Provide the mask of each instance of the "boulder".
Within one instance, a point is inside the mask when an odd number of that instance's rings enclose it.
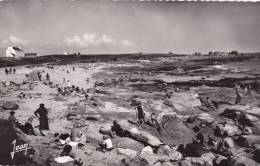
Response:
[[[114,138],[113,141],[114,146],[118,148],[131,149],[137,151],[141,151],[143,149],[144,145],[139,142],[136,141],[130,138],[126,137],[116,137],[118,138]]]
[[[122,166],[150,166],[148,162],[149,161],[147,161],[144,159],[138,156],[135,157],[131,159],[125,158],[120,161],[119,165]]]
[[[19,107],[19,105],[13,102],[4,102],[2,106],[3,109],[6,110],[17,110]]]
[[[242,135],[236,140],[239,145],[242,146],[247,147],[251,147],[255,144],[260,144],[260,136],[258,135]]]
[[[233,105],[235,106],[230,106],[226,108],[225,109],[221,115],[228,118],[235,120],[238,120],[239,114],[244,113],[246,118],[245,119],[245,123],[247,126],[251,126],[254,133],[256,134],[260,134],[260,108],[256,107],[247,106],[237,105]]]
[[[195,118],[201,121],[202,123],[209,124],[213,123],[215,120],[210,114],[206,113],[202,113],[194,116],[196,117]]]
[[[117,153],[125,156],[129,158],[134,158],[137,154],[137,152],[133,150],[129,149],[119,148],[117,148]]]
[[[235,125],[233,124],[229,124],[221,125],[223,124],[218,124],[216,127],[216,131],[217,135],[222,136],[225,131],[228,135],[229,136],[237,135],[241,134],[241,130]]]
[[[177,161],[181,159],[182,157],[181,153],[177,152],[176,150],[172,149],[168,146],[162,146],[158,148],[157,153],[158,154],[153,153],[153,149],[149,146],[146,146],[141,152],[139,156],[142,158],[143,158],[151,165],[153,165],[159,162],[164,162]]]
[[[229,148],[234,148],[234,144],[235,146],[233,139],[230,137],[226,137],[228,138],[224,138],[225,144],[226,147]]]
[[[190,143],[186,145],[184,152],[186,156],[193,157],[200,157],[204,154],[206,154],[210,152],[210,151],[203,146],[203,145],[196,143]]]
[[[160,125],[160,132],[153,132],[152,134],[156,136],[166,144],[171,145],[175,144],[174,145],[191,143],[192,141],[192,139],[193,131],[186,126],[180,118],[174,115],[165,115],[161,118]]]
[[[141,154],[153,154],[153,149],[149,146],[147,146],[143,148],[141,152]]]
[[[119,122],[115,121],[114,122],[113,127],[112,127],[114,131],[115,131],[117,135],[125,137],[129,137],[135,140],[144,144],[145,145],[149,145],[154,147],[158,147],[159,145],[163,144],[158,138],[144,131],[141,131],[134,127],[130,126],[130,124],[126,121],[123,120]]]
[[[210,153],[205,153],[207,154],[204,154],[200,157],[186,157],[182,162],[181,160],[180,166],[213,166],[213,161],[215,158],[214,154]]]
[[[171,148],[167,145],[163,145],[161,146],[157,149],[156,154],[161,155],[166,155],[171,159],[169,160],[176,161],[177,161],[181,159],[182,158],[182,154],[174,149]]]
[[[255,144],[254,147],[254,151],[252,151],[254,155],[253,157],[255,161],[258,161],[256,162],[260,163],[260,144]]]
[[[225,156],[219,155],[215,158],[214,163],[218,166],[219,166],[224,162],[222,161],[227,159]]]
[[[186,108],[198,107],[196,106],[201,106],[201,102],[197,93],[190,91],[192,92],[183,92],[173,93],[173,94],[170,98],[165,100],[164,103],[165,104],[169,106],[171,106],[175,108],[176,109],[181,112],[182,111],[188,109]]]
[[[148,165],[154,165],[159,162],[166,162],[170,161],[170,158],[166,155],[157,155],[153,153],[154,154],[150,154],[144,153],[145,154],[140,154],[139,156],[144,159],[150,164]]]
[[[234,166],[242,166],[240,165],[245,166],[259,166],[260,164],[258,163],[254,160],[248,157],[249,156],[244,153],[236,153],[235,156],[232,157],[233,160],[235,160],[235,162]]]
[[[102,121],[103,119],[101,115],[86,115],[88,116],[84,116],[85,121],[86,120],[93,121]]]
[[[148,133],[143,131],[139,131],[138,129],[134,128],[133,127],[130,131],[130,137],[144,144],[146,144],[154,147],[158,147],[159,145],[163,144],[158,138]]]

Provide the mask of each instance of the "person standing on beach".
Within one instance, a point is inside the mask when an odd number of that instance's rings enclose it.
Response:
[[[240,89],[239,85],[236,85],[234,89],[235,89],[236,97],[235,104],[239,104],[241,102],[242,98],[240,91]]]
[[[49,81],[50,81],[50,77],[48,72],[46,75],[46,80]]]
[[[15,116],[14,117],[15,113],[14,111],[11,111],[9,117],[8,116],[8,121],[11,126],[15,127],[17,122],[18,122]]]
[[[48,112],[43,103],[42,102],[39,106],[39,107],[34,113],[34,115],[38,117],[39,119],[40,124],[39,129],[41,134],[44,136],[44,133],[43,135],[42,130],[49,130],[48,118],[47,114],[48,116]]]
[[[141,102],[139,102],[136,108],[137,112],[136,111],[136,115],[138,119],[138,126],[144,127],[143,126],[145,122],[145,114],[143,110],[143,108],[141,104]]]
[[[8,69],[6,67],[5,69],[5,75],[8,75],[9,73]]]

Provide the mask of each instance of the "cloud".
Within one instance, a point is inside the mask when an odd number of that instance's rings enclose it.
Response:
[[[135,45],[133,43],[127,40],[122,40],[121,43],[123,46],[130,46]]]
[[[13,44],[20,45],[24,45],[28,44],[28,40],[23,39],[12,35],[11,34],[8,38],[8,39],[2,41],[1,44],[4,45]]]
[[[133,45],[133,43],[127,40],[118,41],[115,39],[107,35],[100,35],[102,36],[95,34],[97,33],[86,33],[81,36],[76,35],[72,37],[66,37],[64,40],[65,44],[69,45],[67,46],[82,47],[97,47],[106,45],[107,46],[129,46]]]

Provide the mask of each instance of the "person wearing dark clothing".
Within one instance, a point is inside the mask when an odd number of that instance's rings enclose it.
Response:
[[[8,121],[11,126],[15,127],[17,122],[18,122],[15,116],[14,117],[15,113],[14,111],[11,111],[9,117],[8,116]]]
[[[42,75],[41,77],[41,73],[38,73],[39,82],[40,80],[41,82]]]
[[[198,141],[198,143],[202,144],[203,145],[204,144],[204,140],[205,140],[204,136],[202,132],[199,132],[196,137]]]
[[[40,104],[39,108],[34,112],[35,116],[37,116],[39,119],[40,124],[39,129],[40,131],[43,136],[43,133],[41,131],[44,130],[49,130],[49,127],[47,114],[48,114],[47,110],[44,106],[44,104]]]
[[[8,69],[6,67],[5,69],[5,74],[8,75],[9,73]]]
[[[33,119],[34,118],[29,118],[27,122],[25,123],[24,128],[24,132],[29,135],[37,135],[34,133],[34,129],[31,123],[32,123]]]
[[[72,146],[70,145],[65,145],[61,154],[60,153],[60,157],[66,156],[70,156],[71,158],[75,158],[75,156],[71,153],[72,149]]]
[[[50,77],[48,72],[46,75],[46,80],[49,81],[50,81]]]
[[[141,104],[142,103],[139,103],[136,109],[137,110],[136,115],[138,119],[138,125],[142,127],[144,125],[145,121],[145,114],[143,110],[143,108]]]
[[[16,69],[14,67],[13,69],[13,74],[17,73],[16,72]]]
[[[238,124],[242,131],[242,134],[244,132],[245,128],[247,125],[247,117],[245,113],[241,112],[239,117],[238,118],[237,122],[238,120]]]

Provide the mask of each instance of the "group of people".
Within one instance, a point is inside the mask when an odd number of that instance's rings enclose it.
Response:
[[[14,68],[8,68],[10,69],[6,68],[5,69],[5,75],[12,74],[16,74],[16,69]]]
[[[74,93],[84,93],[84,89],[80,89],[79,86],[69,85],[71,86],[66,86],[62,87],[64,86],[58,86],[57,84],[57,89],[58,95],[62,95],[64,96]]]
[[[34,129],[33,125],[32,127],[33,117],[28,118],[28,120],[24,125],[19,123],[15,116],[15,112],[13,111],[11,111],[9,116],[8,118],[8,122],[9,122],[11,126],[16,127],[20,129],[25,133],[29,135],[36,135]],[[39,128],[40,134],[44,136],[43,130],[49,130],[48,116],[48,112],[44,105],[45,104],[40,104],[39,108],[34,112],[34,115],[39,118]]]
[[[242,90],[240,85],[238,84],[236,84],[234,88],[236,95],[236,97],[235,104],[239,104],[241,102],[242,98]],[[244,89],[245,89],[247,95],[251,95],[251,91],[252,89],[251,85],[246,85]]]
[[[148,120],[146,120],[146,115],[143,109],[143,107],[141,103],[142,102],[138,102],[136,109],[136,114],[137,120],[138,118],[137,125],[140,127],[145,128],[145,126],[144,126],[146,123],[151,126],[157,129],[158,132],[160,132],[160,126],[155,113],[151,113],[150,115],[150,119]]]

